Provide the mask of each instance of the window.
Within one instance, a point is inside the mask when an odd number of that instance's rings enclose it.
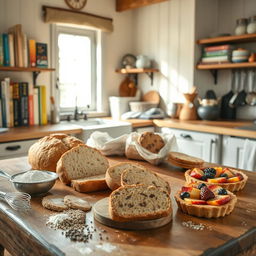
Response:
[[[63,112],[73,111],[76,105],[79,109],[79,111],[86,110],[96,110],[96,88],[97,90],[96,82],[96,31],[81,29],[70,27],[56,26],[55,36],[56,54],[55,59],[56,63],[56,73],[58,82],[60,111]]]

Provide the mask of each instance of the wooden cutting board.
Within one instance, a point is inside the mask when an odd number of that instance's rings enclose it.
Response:
[[[93,210],[94,218],[99,222],[107,226],[120,229],[131,230],[144,230],[158,228],[163,226],[169,223],[172,219],[172,212],[169,216],[157,219],[152,220],[136,221],[122,222],[114,221],[110,216],[108,211],[109,205],[109,197],[107,197],[100,200],[93,206]]]

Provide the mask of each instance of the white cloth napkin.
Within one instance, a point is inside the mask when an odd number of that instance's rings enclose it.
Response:
[[[244,151],[242,165],[242,169],[248,170],[251,171],[256,171],[256,140],[252,140],[246,139],[244,145]]]

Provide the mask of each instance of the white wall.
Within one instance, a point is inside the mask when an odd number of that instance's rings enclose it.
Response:
[[[108,96],[118,94],[118,85],[123,77],[114,72],[115,68],[119,66],[120,59],[125,53],[130,52],[133,47],[133,12],[129,11],[119,13],[115,11],[115,0],[88,0],[86,6],[82,11],[111,18],[113,18],[114,32],[110,33],[103,33],[102,39],[103,41],[103,74],[102,79],[104,91],[103,90],[104,108],[107,111],[108,101]],[[43,23],[41,7],[43,5],[48,5],[57,7],[68,8],[63,0],[0,0],[0,33],[7,32],[8,28],[16,24],[22,24],[23,30],[28,36],[29,38],[33,38],[37,41],[48,43],[48,48],[49,60],[51,60],[50,55],[51,51],[50,46],[50,25]],[[9,76],[18,81],[31,81],[32,75],[27,73],[0,72],[0,77]],[[51,73],[44,73],[38,76],[38,84],[44,84],[50,87],[51,81]]]
[[[160,68],[160,73],[155,75],[154,84],[151,88],[150,81],[146,75],[140,74],[139,85],[143,92],[153,89],[159,90],[163,100],[167,103],[173,101],[179,102],[184,100],[181,93],[188,91],[193,84],[194,50],[194,28],[195,6],[195,0],[172,0],[162,3],[140,8],[135,11],[135,32],[134,36],[136,49],[135,54],[141,54],[146,55],[155,61],[155,67]]]

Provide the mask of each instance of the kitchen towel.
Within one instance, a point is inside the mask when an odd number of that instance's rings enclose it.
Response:
[[[242,163],[242,169],[248,170],[251,171],[256,171],[256,140],[252,140],[246,139],[244,145],[244,151]]]

